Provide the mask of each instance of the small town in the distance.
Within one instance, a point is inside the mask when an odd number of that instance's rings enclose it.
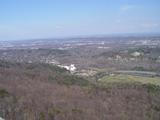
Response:
[[[0,120],[160,120],[160,0],[0,0]]]

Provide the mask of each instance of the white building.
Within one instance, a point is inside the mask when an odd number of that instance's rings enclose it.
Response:
[[[132,56],[137,57],[141,55],[141,53],[136,51],[137,52],[132,53]]]
[[[77,68],[76,68],[74,64],[72,64],[69,66],[58,65],[58,66],[66,69],[70,71],[71,72],[75,72]]]

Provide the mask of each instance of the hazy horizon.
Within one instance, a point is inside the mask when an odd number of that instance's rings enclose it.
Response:
[[[62,0],[26,0],[28,1],[23,0],[21,1],[17,0],[9,1],[11,0],[0,1],[0,41],[7,40],[17,40],[45,38],[62,38],[66,37],[87,36],[104,35],[131,34],[135,33],[136,34],[144,34],[151,33],[155,34],[160,33],[160,11],[160,0],[142,0],[141,1],[137,0],[98,0],[83,0],[79,1],[69,0],[68,1]]]

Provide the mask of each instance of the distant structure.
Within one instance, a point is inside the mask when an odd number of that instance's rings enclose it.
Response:
[[[71,72],[75,72],[77,68],[76,68],[74,64],[72,64],[69,66],[58,65],[58,66],[66,69],[70,71]]]
[[[137,57],[143,54],[140,54],[142,53],[135,51],[137,52],[132,53],[132,56]]]

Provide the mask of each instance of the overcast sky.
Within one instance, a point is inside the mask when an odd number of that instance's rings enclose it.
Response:
[[[0,40],[30,39],[37,38],[47,38],[75,36],[86,35],[94,35],[122,33],[160,33],[160,0],[0,0]]]

